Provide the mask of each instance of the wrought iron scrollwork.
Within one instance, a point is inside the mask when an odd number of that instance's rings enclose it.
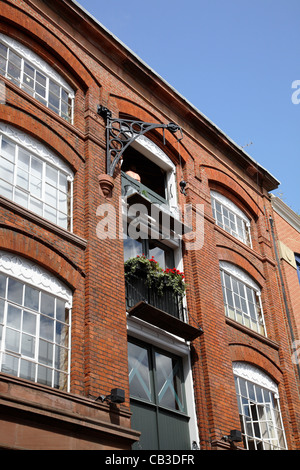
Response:
[[[116,167],[123,153],[132,143],[135,140],[140,136],[145,134],[151,130],[160,128],[168,131],[175,135],[178,131],[180,136],[176,136],[177,141],[181,140],[183,137],[181,128],[173,122],[167,124],[153,123],[142,122],[144,121],[121,119],[113,118],[110,110],[100,104],[97,111],[106,121],[106,152],[107,174],[113,176]],[[165,137],[163,131],[164,145],[165,143]]]

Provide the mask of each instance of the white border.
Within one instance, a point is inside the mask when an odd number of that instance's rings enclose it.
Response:
[[[53,275],[38,265],[29,261],[18,255],[13,254],[4,251],[0,251],[0,272],[4,273],[20,280],[37,288],[48,292],[67,301],[67,307],[72,308],[72,291],[64,284]]]

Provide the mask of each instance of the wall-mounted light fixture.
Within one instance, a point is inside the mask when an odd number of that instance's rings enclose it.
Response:
[[[106,396],[104,395],[99,396],[96,400],[99,400],[103,402],[106,401],[119,404],[124,403],[125,399],[125,392],[123,389],[115,388],[113,389],[112,389],[110,394]]]
[[[233,444],[236,442],[241,442],[242,440],[242,434],[240,430],[231,430],[230,433],[231,434],[227,436],[223,436],[222,439],[223,440],[227,442],[228,441]]]

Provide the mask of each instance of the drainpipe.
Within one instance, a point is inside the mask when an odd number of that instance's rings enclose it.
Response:
[[[287,296],[283,278],[277,247],[275,240],[274,227],[274,223],[273,219],[270,215],[269,218],[270,223],[273,242],[275,253],[278,268],[283,296],[286,314],[288,321],[292,343],[295,344],[295,338],[292,325],[290,313],[287,300]],[[296,357],[296,364],[298,372],[298,373],[300,379],[300,370],[299,363],[297,355],[295,355]]]

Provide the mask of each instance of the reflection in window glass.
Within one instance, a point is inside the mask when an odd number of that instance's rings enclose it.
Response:
[[[235,376],[236,391],[237,395],[241,426],[243,437],[245,447],[250,450],[282,450],[287,448],[277,393],[247,379],[239,376]]]
[[[252,245],[251,240],[250,225],[250,221],[237,206],[224,196],[214,191],[211,191],[211,198],[212,210],[214,218],[215,218],[216,224],[241,241],[247,245],[251,247]]]
[[[0,194],[10,199],[24,207],[60,226],[69,230],[71,229],[71,173],[67,174],[62,168],[57,168],[52,164],[46,161],[21,147],[12,140],[0,133]]]
[[[225,311],[226,316],[250,328],[263,335],[266,335],[266,333],[262,308],[259,288],[254,288],[253,285],[248,285],[243,281],[240,280],[231,273],[221,268],[221,271],[220,269]]]
[[[69,311],[66,307],[66,301],[4,274],[0,274],[0,371],[57,388],[66,390],[68,383],[69,359]]]
[[[0,34],[0,74],[4,76],[18,86],[49,108],[69,122],[73,122],[74,92],[60,77],[56,81],[48,75],[56,74],[45,62],[26,48],[10,38]]]

